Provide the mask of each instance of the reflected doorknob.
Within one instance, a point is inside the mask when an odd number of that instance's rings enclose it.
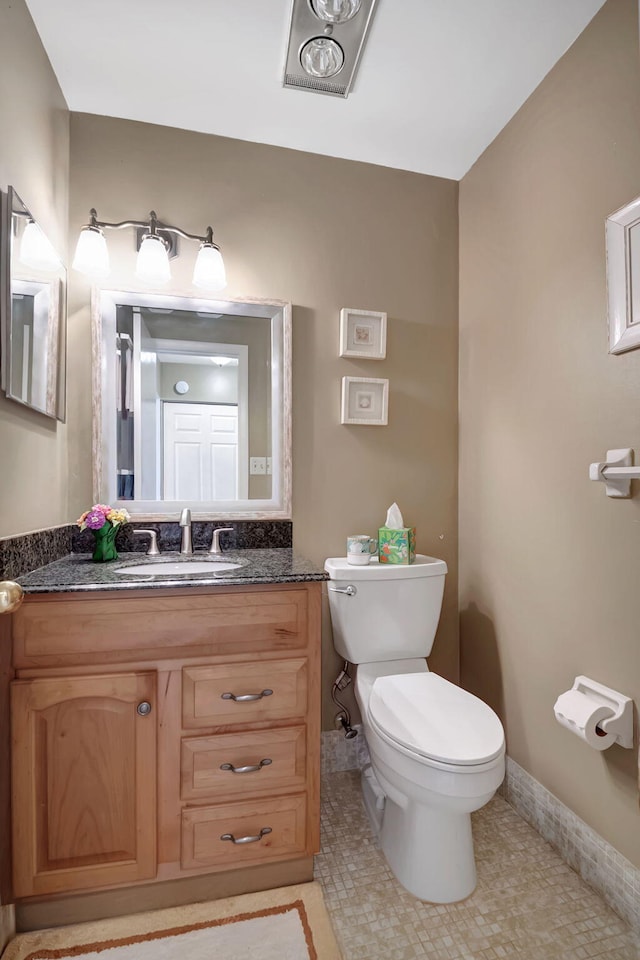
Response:
[[[18,583],[9,580],[5,581],[0,581],[0,614],[15,612],[19,608],[23,601],[24,597],[24,593],[23,589]]]

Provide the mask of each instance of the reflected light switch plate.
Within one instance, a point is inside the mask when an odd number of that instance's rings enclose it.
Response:
[[[265,475],[267,471],[266,468],[266,457],[250,457],[250,475]]]

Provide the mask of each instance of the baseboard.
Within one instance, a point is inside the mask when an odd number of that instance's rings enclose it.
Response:
[[[297,860],[243,867],[235,870],[182,878],[151,884],[142,884],[102,891],[98,890],[38,900],[23,901],[15,905],[16,931],[24,932],[127,915],[204,901],[220,899],[280,887],[313,881],[313,857],[305,857]]]
[[[511,806],[552,845],[562,859],[580,875],[585,882],[601,896],[610,907],[636,931],[640,933],[640,870],[636,867],[512,759],[507,757],[507,773],[500,792]]]
[[[366,740],[363,733],[361,724],[357,724],[352,728],[358,731],[358,736],[352,739],[346,739],[343,732],[338,730],[324,731],[321,738],[321,771],[322,775],[354,769],[362,769],[369,761],[369,754]]]
[[[524,820],[537,830],[545,840],[551,844],[558,854],[635,931],[640,932],[640,870],[636,867],[512,759],[507,757],[505,781],[498,791]],[[362,769],[369,760],[367,745],[361,726],[357,725],[358,737],[346,741],[341,731],[327,731],[322,733],[322,770],[324,774],[352,769]]]

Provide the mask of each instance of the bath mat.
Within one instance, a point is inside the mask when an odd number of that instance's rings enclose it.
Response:
[[[341,960],[319,886],[314,882],[220,900],[18,935],[7,947],[1,960],[217,960]]]

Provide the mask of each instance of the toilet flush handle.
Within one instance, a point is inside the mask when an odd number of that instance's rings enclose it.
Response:
[[[354,585],[349,585],[345,588],[340,588],[329,586],[330,591],[338,593],[345,594],[350,597],[357,595],[357,589]]]

